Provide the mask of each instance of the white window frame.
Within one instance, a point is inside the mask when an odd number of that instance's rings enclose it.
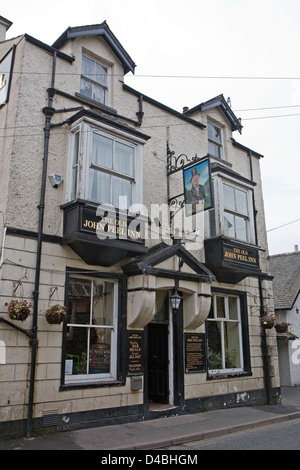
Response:
[[[117,378],[117,368],[118,346],[117,342],[118,320],[118,280],[114,279],[103,279],[100,280],[114,284],[113,304],[113,325],[97,325],[97,326],[89,324],[67,323],[67,328],[85,328],[90,330],[92,328],[100,328],[102,329],[107,328],[111,330],[111,338],[110,361],[111,366],[110,373],[86,374],[64,374],[64,384],[70,384],[103,383],[115,381]],[[100,278],[75,275],[70,275],[69,280],[72,278],[88,280],[92,282],[95,281],[99,281]],[[87,350],[87,357],[89,357],[89,350]],[[91,294],[91,306],[93,300]],[[94,292],[92,288],[90,292]]]
[[[241,312],[241,301],[239,296],[234,294],[214,293],[212,296],[212,304],[213,318],[207,318],[207,322],[219,322],[221,334],[222,363],[223,367],[219,369],[208,369],[208,374],[212,376],[215,375],[219,375],[231,373],[239,373],[244,371],[244,363],[243,346],[242,335]],[[225,322],[238,324],[239,345],[239,349],[240,357],[239,355],[240,364],[240,368],[225,368],[225,344],[224,340],[225,336],[224,331],[224,326]],[[237,298],[237,304],[238,308],[237,315],[237,320],[229,319],[229,297]],[[225,314],[225,318],[217,316],[217,297],[221,297],[224,298]],[[208,343],[209,345],[209,338]]]
[[[210,142],[218,147],[220,152],[220,155],[216,155],[208,150],[208,154],[214,158],[223,160],[225,159],[224,142],[224,137],[223,128],[219,125],[216,123],[209,120],[207,122],[208,143],[208,146]],[[209,126],[212,126],[217,129],[220,133],[220,138],[221,142],[219,142],[210,137],[209,136]]]
[[[81,73],[80,76],[80,89],[79,91],[80,95],[87,99],[104,105],[109,107],[110,101],[111,79],[112,74],[111,70],[111,66],[105,62],[84,51],[82,53]],[[87,58],[97,64],[106,69],[106,77],[107,81],[106,86],[102,83],[95,80],[88,76],[83,74],[83,57]],[[81,91],[81,80],[82,78],[90,82],[92,86],[100,86],[104,91],[104,101],[99,101],[85,95]]]
[[[92,141],[94,132],[105,137],[132,147],[134,151],[134,175],[130,177],[119,172],[111,171],[105,169],[106,172],[116,176],[118,175],[123,178],[131,181],[132,194],[131,196],[132,200],[130,205],[143,204],[143,147],[145,140],[121,130],[113,129],[109,126],[88,118],[82,118],[72,126],[70,136],[68,170],[68,175],[66,187],[66,202],[76,199],[81,199],[100,204],[104,201],[92,201],[89,197],[89,172],[91,164]],[[78,158],[77,173],[77,191],[76,195],[72,194],[72,183],[73,185],[72,175],[74,158],[75,136],[79,132]],[[111,203],[103,203],[109,208],[116,209]],[[121,209],[126,209],[122,206]]]
[[[243,184],[230,176],[223,177],[225,176],[218,171],[213,177],[213,186],[215,206],[214,211],[214,220],[216,232],[214,235],[210,231],[209,217],[213,217],[213,214],[206,214],[206,238],[223,235],[228,237],[228,238],[240,241],[244,243],[254,244],[256,243],[255,236],[254,220],[253,197],[253,187],[244,182]],[[225,207],[224,194],[224,184],[225,184],[246,193],[248,214],[230,210]],[[247,240],[226,235],[225,233],[224,220],[224,213],[230,213],[242,217],[246,220]]]

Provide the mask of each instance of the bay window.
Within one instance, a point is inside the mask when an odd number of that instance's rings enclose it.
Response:
[[[142,146],[143,142],[131,135],[113,129],[109,129],[105,126],[96,126],[85,120],[73,127],[71,134],[69,177],[67,188],[67,201],[78,199],[86,200],[100,204],[105,204],[124,210],[129,209],[132,204],[142,204]]]
[[[255,244],[254,214],[253,205],[253,187],[232,178],[227,178],[220,173],[213,175],[213,188],[215,204],[215,208],[207,213],[206,218],[206,238],[209,238],[223,235],[229,238],[241,241],[246,243]]]

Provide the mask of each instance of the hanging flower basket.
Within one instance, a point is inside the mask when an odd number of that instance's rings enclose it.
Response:
[[[8,303],[4,303],[6,304],[4,305],[8,307],[8,313],[10,318],[14,320],[23,321],[21,322],[25,321],[32,311],[30,310],[32,306],[30,302],[26,301],[14,300],[12,300]]]
[[[57,304],[48,308],[46,311],[46,318],[49,324],[55,325],[54,324],[58,325],[62,323],[65,317],[66,313],[66,307]]]
[[[266,329],[270,329],[274,327],[276,323],[276,318],[273,316],[265,316],[261,318],[261,322],[262,326]]]
[[[286,333],[288,331],[289,323],[283,322],[279,323],[278,322],[275,326],[275,329],[277,333]]]

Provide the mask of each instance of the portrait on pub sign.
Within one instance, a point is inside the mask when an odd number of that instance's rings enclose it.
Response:
[[[196,214],[196,213],[213,207],[211,184],[211,180],[209,159],[207,158],[194,165],[187,168],[183,171],[184,186],[185,208],[187,216]]]

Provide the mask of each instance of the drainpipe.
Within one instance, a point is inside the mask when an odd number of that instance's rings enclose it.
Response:
[[[262,328],[261,337],[261,347],[263,364],[264,378],[264,383],[265,387],[267,404],[269,405],[271,402],[271,388],[270,367],[270,363],[269,359],[267,341],[266,332],[264,328]],[[259,295],[260,303],[260,315],[261,317],[265,315],[264,300],[263,295],[262,280],[260,276],[258,278]],[[255,238],[256,246],[258,243],[257,227],[256,218],[256,211],[254,193],[253,191],[253,207],[255,216],[254,219],[255,234]],[[248,153],[249,158],[250,168],[251,181],[254,182],[253,177],[252,152],[251,149]]]
[[[52,107],[54,92],[54,87],[56,63],[56,58],[57,54],[55,50],[53,56],[52,74],[51,89],[48,96],[48,106],[42,110],[46,117],[45,122],[45,131],[44,150],[42,175],[41,194],[39,208],[39,223],[37,245],[35,280],[35,285],[33,295],[33,311],[31,348],[31,360],[30,383],[29,390],[28,409],[26,433],[27,438],[31,437],[33,411],[34,389],[35,378],[36,360],[38,343],[37,334],[38,305],[39,295],[41,259],[42,247],[43,229],[44,217],[46,181],[47,173],[48,155],[50,132],[50,126],[51,118],[56,110]]]

